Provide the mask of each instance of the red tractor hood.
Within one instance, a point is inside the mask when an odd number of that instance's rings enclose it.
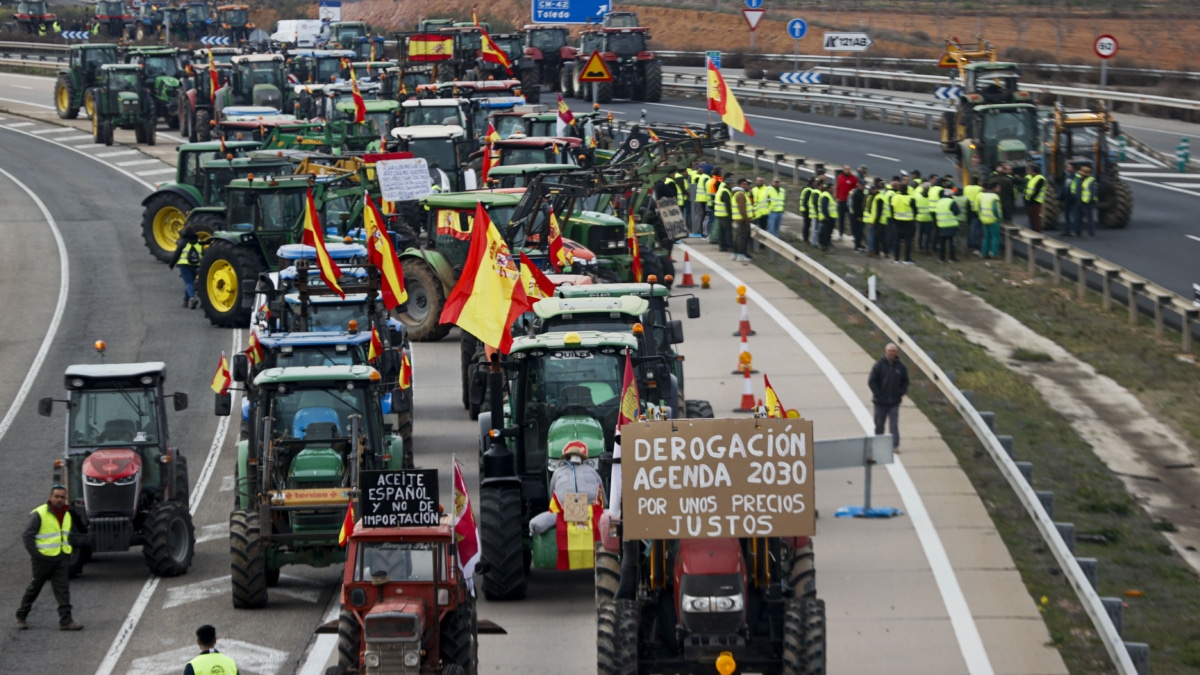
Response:
[[[425,611],[425,602],[421,598],[413,597],[400,597],[393,599],[385,600],[376,604],[367,612],[367,616],[371,616],[377,614],[391,612],[402,612],[411,613],[423,616]]]
[[[103,481],[110,484],[137,474],[141,469],[141,458],[135,450],[120,448],[122,449],[103,449],[94,452],[84,460],[82,470],[85,477]]]

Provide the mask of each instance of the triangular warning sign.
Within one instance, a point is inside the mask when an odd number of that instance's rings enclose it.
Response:
[[[943,52],[937,63],[937,68],[958,68],[958,62],[953,58],[952,58],[948,52]]]
[[[766,10],[762,9],[743,9],[742,12],[745,19],[751,31],[755,31],[758,25],[765,14]]]
[[[609,82],[613,81],[613,76],[607,65],[600,56],[598,51],[593,51],[582,70],[579,79],[580,82]]]

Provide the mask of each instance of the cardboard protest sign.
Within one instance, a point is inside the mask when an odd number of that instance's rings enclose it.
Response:
[[[622,428],[623,536],[632,539],[656,539],[812,536],[815,532],[815,507],[812,422],[805,419],[774,419],[668,420],[629,423]]]

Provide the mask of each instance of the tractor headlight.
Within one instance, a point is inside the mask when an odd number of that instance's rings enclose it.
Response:
[[[741,612],[744,608],[744,599],[741,593],[729,596],[693,596],[685,594],[681,596],[681,602],[682,610],[687,613],[732,612]]]
[[[135,473],[128,476],[114,481],[114,484],[120,486],[130,485],[135,484],[139,476]]]
[[[418,666],[420,662],[420,654],[416,651],[408,651],[403,658],[404,666],[408,668],[414,668]]]
[[[84,481],[87,486],[98,487],[104,485],[104,480],[90,476],[85,476]]]
[[[370,668],[378,668],[380,664],[380,658],[379,654],[375,653],[367,653],[364,657],[364,661],[366,666]],[[406,662],[407,664],[407,657]]]

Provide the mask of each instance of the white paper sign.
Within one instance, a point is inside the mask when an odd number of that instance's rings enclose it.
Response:
[[[431,180],[427,163],[424,158],[379,161],[376,165],[376,173],[384,200],[396,202],[418,199],[431,193]]]

